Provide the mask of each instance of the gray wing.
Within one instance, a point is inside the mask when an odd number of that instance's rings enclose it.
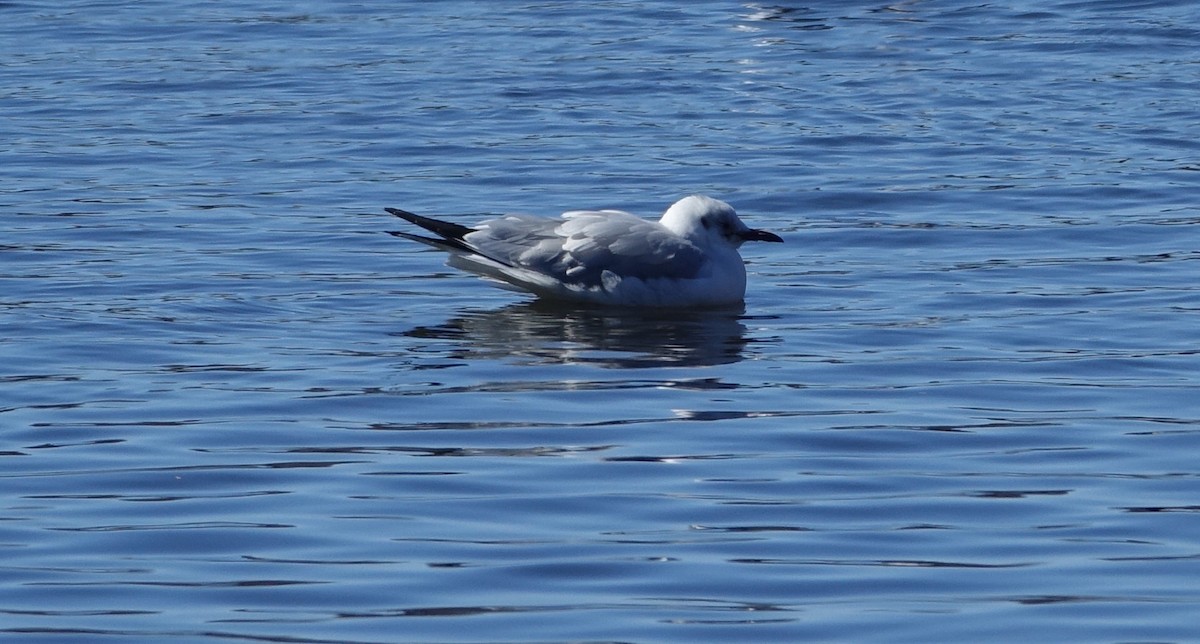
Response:
[[[525,215],[511,215],[483,222],[472,232],[464,236],[463,240],[483,255],[510,265],[546,274],[562,282],[587,288],[602,287],[606,272],[624,279],[633,278],[648,280],[666,278],[685,279],[697,276],[706,258],[701,249],[658,224],[621,211],[568,211],[560,221]]]

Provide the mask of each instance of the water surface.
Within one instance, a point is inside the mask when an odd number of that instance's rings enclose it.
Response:
[[[13,641],[525,642],[870,641],[1192,641],[1197,638],[1198,512],[1200,174],[1195,5],[1175,2],[841,3],[836,7],[734,3],[262,3],[8,3],[1,6],[0,199],[5,231],[0,244],[0,632]],[[731,201],[749,224],[781,233],[787,243],[745,247],[751,281],[744,309],[664,315],[570,310],[534,304],[445,268],[436,254],[382,233],[402,225],[381,211],[389,205],[469,223],[480,214],[616,207],[652,217],[692,191]]]

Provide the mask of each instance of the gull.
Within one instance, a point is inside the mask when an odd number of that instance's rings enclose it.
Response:
[[[738,248],[746,241],[783,242],[777,234],[747,227],[728,203],[702,195],[692,195],[675,202],[656,223],[619,210],[580,210],[564,212],[558,219],[511,213],[470,226],[434,219],[391,207],[384,210],[435,234],[436,238],[389,230],[389,234],[416,241],[449,253],[448,265],[477,275],[504,289],[530,293],[545,301],[590,305],[665,308],[726,306],[743,302],[747,275]]]

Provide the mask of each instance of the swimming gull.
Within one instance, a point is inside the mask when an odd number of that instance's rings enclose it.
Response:
[[[569,211],[556,219],[525,215],[504,215],[470,227],[386,207],[386,211],[435,234],[436,238],[388,230],[393,235],[420,242],[449,253],[447,264],[480,276],[502,288],[534,294],[543,300],[611,306],[679,307],[728,305],[743,302],[747,273],[738,249],[744,241],[783,242],[779,235],[747,227],[729,204],[703,195],[691,195],[673,204],[656,223],[619,210]]]

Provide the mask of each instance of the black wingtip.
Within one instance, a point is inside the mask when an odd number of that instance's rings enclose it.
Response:
[[[418,218],[419,216],[413,213],[399,209],[389,207],[385,207],[384,210],[389,213],[407,220],[412,220],[409,218]]]
[[[464,242],[458,239],[440,237],[438,238],[423,236],[400,231],[384,231],[388,234],[399,238],[406,239],[424,244],[447,252],[458,253],[475,253],[476,251]]]
[[[388,207],[383,209],[389,213],[445,238],[449,240],[460,240],[466,235],[475,231],[475,229],[454,223],[426,217],[400,209]]]

